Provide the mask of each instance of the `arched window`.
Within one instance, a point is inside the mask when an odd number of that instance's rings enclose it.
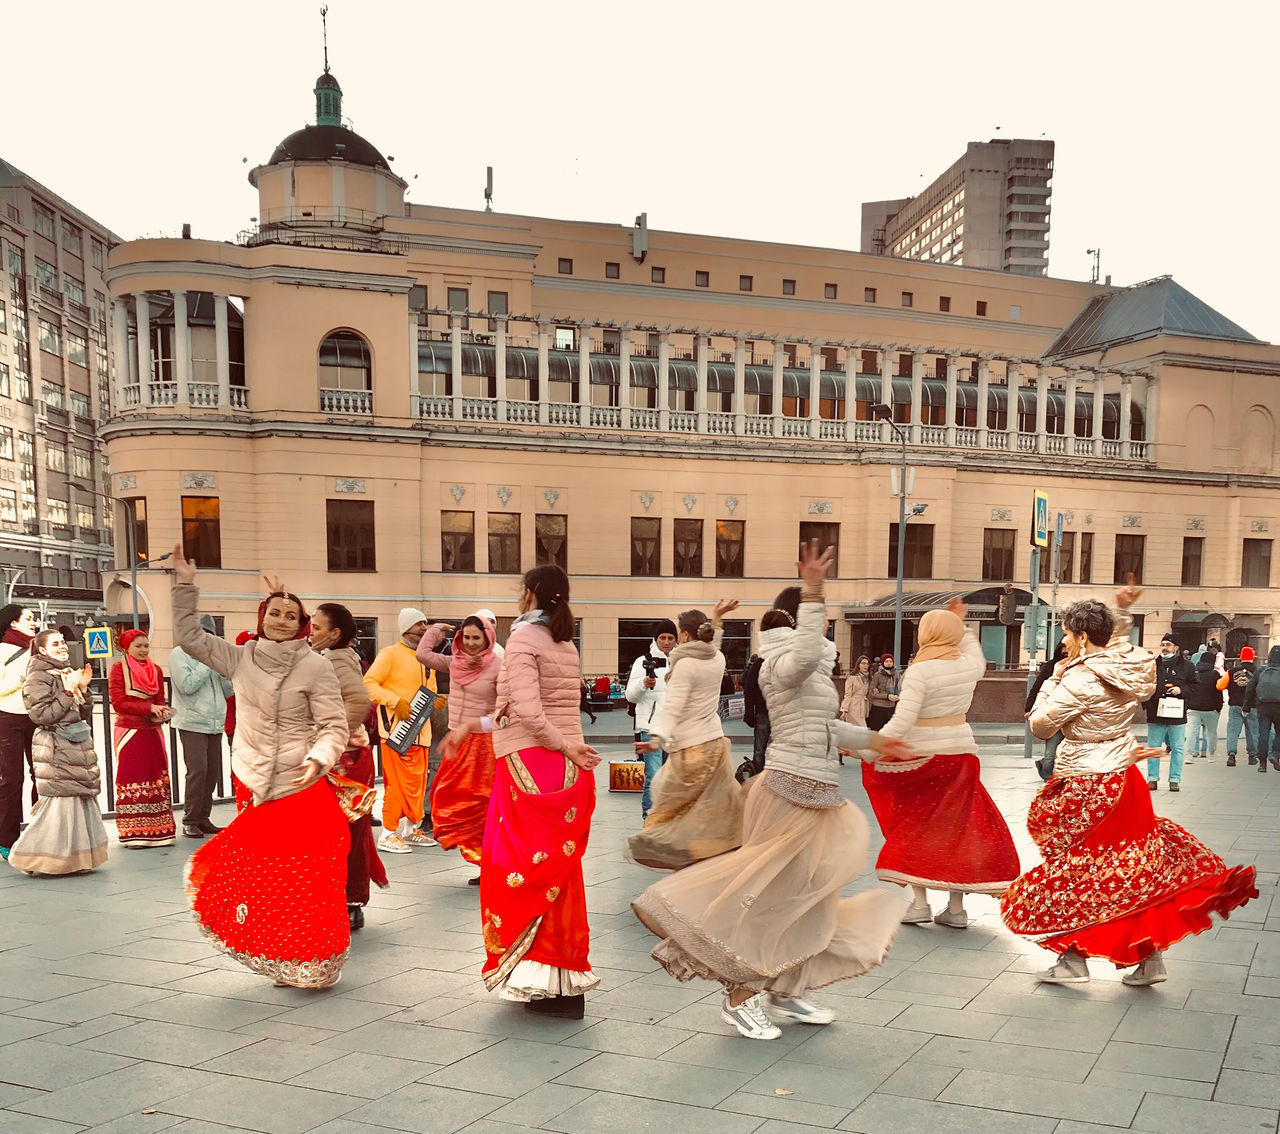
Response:
[[[321,411],[326,412],[355,413],[372,413],[372,363],[369,345],[362,336],[352,330],[339,330],[331,333],[321,343],[318,363]]]

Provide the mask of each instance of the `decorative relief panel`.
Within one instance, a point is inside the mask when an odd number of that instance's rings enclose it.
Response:
[[[559,491],[553,488],[549,488],[543,492],[543,496],[549,506],[554,508],[560,496]]]
[[[991,510],[991,521],[996,522],[1008,522],[1013,520],[1013,511],[1009,508],[993,507]]]
[[[504,507],[509,503],[512,495],[512,490],[507,486],[503,485],[496,488],[496,494]]]
[[[124,492],[136,490],[137,486],[137,476],[130,474],[118,477],[118,485],[119,491]]]
[[[214,489],[216,485],[215,476],[209,473],[185,473],[183,479],[183,489]]]
[[[366,481],[362,479],[354,478],[335,478],[335,492],[339,494],[364,494],[367,492]]]
[[[1126,529],[1140,529],[1142,526],[1142,516],[1138,514],[1125,514],[1122,518],[1122,527]]]
[[[1250,525],[1250,531],[1256,533],[1264,533],[1269,531],[1269,521],[1265,520],[1251,520]]]
[[[812,500],[808,502],[808,514],[828,515],[832,514],[833,510],[832,502],[828,500]]]
[[[684,504],[687,513],[692,513],[697,504],[698,500],[697,496],[693,494],[684,494],[682,497],[682,503]]]
[[[453,498],[455,503],[460,504],[466,493],[466,488],[462,485],[456,484],[450,487],[450,494]]]
[[[725,498],[725,506],[731,516],[733,515],[740,503],[739,497],[731,495],[726,497]]]
[[[1205,530],[1205,521],[1203,517],[1188,517],[1186,520],[1186,530],[1200,532]]]
[[[655,498],[654,494],[649,492],[644,492],[639,495],[639,499],[645,512],[648,512]]]

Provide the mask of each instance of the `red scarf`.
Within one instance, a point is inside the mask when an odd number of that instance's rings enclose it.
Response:
[[[125,653],[125,691],[127,696],[143,699],[149,699],[160,693],[161,683],[160,672],[158,667],[149,657],[144,663]]]
[[[34,639],[32,635],[28,635],[15,627],[11,626],[5,630],[2,639],[2,643],[17,646],[23,648],[29,648]]]

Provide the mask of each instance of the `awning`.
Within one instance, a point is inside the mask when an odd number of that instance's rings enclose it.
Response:
[[[918,619],[930,610],[944,609],[952,599],[960,598],[968,605],[970,617],[980,619],[995,615],[999,596],[1003,594],[1003,586],[994,586],[973,590],[953,590],[938,592],[903,592],[903,618]],[[891,620],[895,617],[896,596],[895,592],[867,603],[844,605],[843,617],[848,621]],[[1020,611],[1031,601],[1031,593],[1023,589],[1014,588],[1013,593]]]
[[[1231,625],[1231,619],[1219,613],[1204,608],[1196,609],[1181,609],[1174,607],[1171,628],[1188,629],[1224,628]]]

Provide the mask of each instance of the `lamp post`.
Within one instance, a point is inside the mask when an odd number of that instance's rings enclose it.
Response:
[[[901,654],[903,611],[903,590],[906,523],[906,477],[907,473],[906,454],[906,433],[892,419],[892,410],[887,404],[875,403],[870,408],[874,417],[887,423],[901,441],[901,451],[899,489],[899,506],[896,591],[894,621],[894,643],[893,654],[895,667],[901,666]]]

